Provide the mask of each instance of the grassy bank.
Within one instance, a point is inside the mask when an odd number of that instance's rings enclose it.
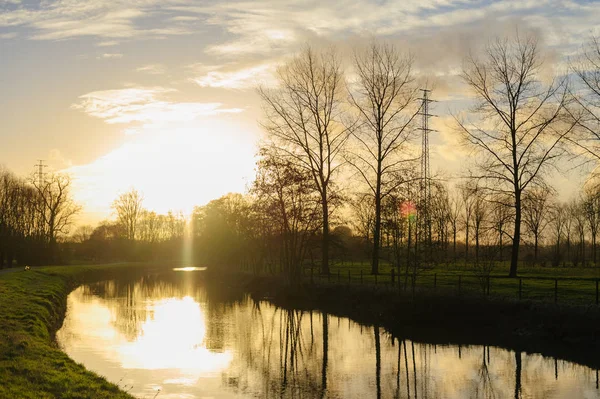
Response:
[[[20,270],[0,275],[0,399],[27,398],[37,399],[48,398],[128,398],[132,397],[101,377],[87,370],[83,366],[76,363],[58,348],[54,340],[54,334],[61,325],[66,308],[66,299],[69,292],[83,282],[96,280],[126,273],[139,273],[148,266],[125,264],[113,264],[109,265],[54,267],[36,268],[26,272]]]
[[[419,268],[416,275],[415,285],[417,289],[443,292],[445,296],[460,295],[478,295],[483,294],[508,300],[525,300],[576,305],[596,305],[600,303],[597,289],[600,285],[600,268],[585,267],[573,268],[530,266],[521,265],[518,278],[508,278],[508,263],[498,263],[489,272],[489,283],[486,275],[473,265],[462,262],[457,264],[451,263]],[[375,276],[370,273],[370,264],[363,262],[347,262],[331,265],[331,276],[320,275],[317,269],[313,269],[313,280],[319,282],[340,282],[345,284],[349,282],[355,285],[392,285],[392,267],[388,262],[382,262],[379,275]],[[400,277],[396,272],[394,278],[396,285],[400,279],[401,288],[406,286],[411,287],[412,269],[407,276],[405,269],[401,269]],[[311,269],[304,269],[304,279],[310,281]]]

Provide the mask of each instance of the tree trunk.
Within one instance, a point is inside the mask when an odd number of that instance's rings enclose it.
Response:
[[[469,228],[467,223],[466,227],[465,236],[465,264],[466,264],[468,260],[469,248]]]
[[[457,231],[456,227],[453,227],[453,251],[454,263],[456,264],[457,257],[456,246],[456,239]]]
[[[594,266],[596,266],[596,233],[594,230],[592,237],[592,242],[593,258]]]
[[[375,216],[374,235],[372,257],[372,263],[371,274],[378,275],[379,257],[380,242],[381,224],[381,200],[376,195],[375,204]]]
[[[521,205],[520,192],[518,192],[516,196],[515,203],[515,219],[513,239],[511,257],[511,262],[510,266],[509,277],[517,277],[518,260],[520,240],[521,224]]]
[[[475,251],[475,263],[477,267],[479,264],[479,227],[478,227],[475,232],[475,246],[476,244]]]
[[[537,263],[538,257],[538,234],[535,234],[534,237],[534,265],[538,264]]]
[[[503,242],[502,231],[501,229],[499,236],[499,261],[502,262],[503,260]]]
[[[322,274],[329,274],[329,218],[328,211],[327,192],[324,188],[322,198],[323,221],[322,236],[322,263],[321,270]]]

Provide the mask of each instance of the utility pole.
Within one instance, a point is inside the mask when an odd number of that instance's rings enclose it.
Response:
[[[429,104],[435,101],[430,98],[431,89],[421,89],[422,93],[421,102],[421,109],[419,113],[422,117],[421,129],[422,133],[421,166],[420,181],[419,204],[421,210],[421,233],[424,237],[420,238],[427,243],[429,253],[431,256],[432,244],[431,207],[431,173],[429,147],[429,133],[436,131],[429,128],[429,118],[432,116],[429,111]]]
[[[43,172],[44,168],[48,166],[49,165],[44,165],[44,160],[41,159],[37,161],[40,163],[33,165],[37,168],[37,172],[35,172],[35,176],[37,176],[38,180],[38,185],[39,183],[38,189],[41,190],[43,185],[45,172]]]

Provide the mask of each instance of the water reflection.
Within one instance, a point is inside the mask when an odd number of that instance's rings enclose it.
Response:
[[[600,398],[597,371],[560,360],[484,346],[446,346],[423,344],[393,338],[379,326],[366,327],[345,319],[321,313],[279,309],[266,302],[257,302],[229,291],[224,287],[206,287],[196,273],[174,273],[161,277],[147,277],[131,282],[112,281],[80,287],[69,295],[67,317],[56,337],[62,348],[75,360],[122,386],[138,397],[153,397],[160,388],[159,398],[245,397],[328,398],[509,398],[560,398],[573,397]]]

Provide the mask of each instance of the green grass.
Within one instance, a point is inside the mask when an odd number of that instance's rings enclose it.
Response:
[[[519,280],[521,280],[521,300],[555,302],[555,279],[558,280],[557,302],[577,305],[596,306],[596,281],[600,279],[600,268],[586,267],[573,268],[530,266],[521,265],[519,269],[519,278],[508,278],[509,263],[505,262],[496,264],[490,275],[490,296],[514,300],[519,300]],[[456,264],[443,264],[417,270],[416,287],[449,295],[484,295],[485,280],[477,276],[475,265],[460,262]],[[362,271],[362,284],[391,285],[391,275],[392,265],[388,262],[382,261],[379,268],[380,274],[376,277],[370,273],[370,264],[366,262],[353,262],[335,263],[330,267],[331,277],[319,276],[317,269],[312,272],[314,281],[337,283],[339,274],[340,283],[348,283],[350,274],[350,282],[354,284],[360,284]],[[403,284],[405,271],[403,267],[400,277]],[[306,278],[310,278],[310,269],[306,269],[305,274]],[[411,284],[410,274],[407,285]]]
[[[73,361],[58,348],[54,340],[54,334],[62,322],[66,304],[66,297],[72,288],[86,280],[112,274],[116,271],[139,269],[138,266],[116,264],[112,265],[53,267],[36,268],[26,272],[21,270],[0,275],[0,399],[83,398],[133,398],[118,387]]]

